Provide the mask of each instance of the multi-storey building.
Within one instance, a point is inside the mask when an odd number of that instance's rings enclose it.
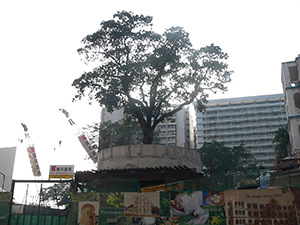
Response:
[[[300,75],[299,77],[300,71],[300,55],[294,60],[296,61],[286,62],[282,63],[282,73],[281,77],[284,94],[285,100],[285,105],[287,113],[288,123],[288,130],[290,137],[291,150],[292,150],[291,154],[292,154],[299,158],[300,156]]]
[[[172,146],[184,147],[190,149],[195,149],[196,145],[195,124],[193,121],[195,121],[195,110],[192,104],[190,107],[184,108],[172,116],[157,125],[156,129],[159,133],[160,144],[164,144]],[[107,112],[106,108],[103,108],[101,115],[101,122],[104,122],[110,120],[113,122],[120,120],[124,117],[123,110],[117,110],[111,113]]]
[[[230,200],[225,203],[226,213],[226,224],[231,225],[241,225],[264,224],[286,224],[293,225],[299,224],[300,220],[299,216],[300,214],[299,209],[292,204],[280,204],[276,199],[272,199],[268,202],[251,202],[235,200]]]
[[[200,148],[204,142],[209,142],[216,141],[230,147],[237,146],[242,143],[246,149],[250,150],[256,159],[257,165],[269,166],[274,165],[275,159],[275,146],[272,142],[275,136],[275,131],[279,128],[286,125],[287,122],[283,94],[273,94],[275,95],[270,95],[247,97],[213,100],[209,101],[204,112],[197,112],[197,147]]]

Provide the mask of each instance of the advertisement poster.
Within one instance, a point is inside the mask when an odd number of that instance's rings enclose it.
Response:
[[[204,207],[203,204],[203,195],[202,191],[196,191],[191,193],[183,192],[185,193],[171,192],[170,208],[171,210],[171,217],[180,217],[185,216],[185,219],[187,223],[192,224],[207,224],[207,222],[209,218],[209,207]]]
[[[106,193],[102,192],[104,193],[99,193],[100,197],[100,208],[124,208],[124,192],[108,192]]]
[[[224,192],[213,193],[210,191],[203,191],[203,205],[206,206],[219,206],[224,205],[225,201],[225,197]]]
[[[118,224],[123,223],[125,222],[127,218],[125,217],[124,216],[124,209],[122,208],[102,208],[100,209],[99,218],[99,225],[104,225],[112,223],[113,224]]]
[[[99,202],[79,202],[78,207],[78,217],[79,225],[98,225],[99,217]]]
[[[225,200],[226,220],[227,224],[276,224],[300,224],[300,189],[296,188],[286,188],[282,189],[259,189],[237,190],[233,190],[225,191]]]
[[[125,193],[124,198],[125,216],[132,217],[157,217],[159,216],[160,208],[159,192],[146,192],[142,193],[132,192],[127,192],[129,193]]]
[[[224,192],[220,192],[214,193],[210,191],[203,191],[203,205],[205,206],[209,206],[209,223],[207,224],[216,225],[226,225],[225,206],[224,208],[225,201],[225,197]]]
[[[114,224],[120,224],[125,222],[127,218],[125,217],[124,216],[124,193],[122,192],[111,192],[107,193],[99,193],[100,195],[100,204],[99,221],[99,225],[103,225],[111,223]]]
[[[226,195],[227,191],[223,192],[196,191],[194,192],[144,192],[140,193],[136,192],[118,192],[98,193],[94,192],[86,193],[72,193],[71,196],[68,220],[68,224],[72,224],[76,225],[85,223],[98,225],[113,224],[131,225],[134,224],[146,225],[150,224],[173,225],[198,224],[207,225],[226,225],[226,220],[225,199],[237,199],[237,191],[230,192]],[[83,216],[84,212],[89,215],[89,219]]]

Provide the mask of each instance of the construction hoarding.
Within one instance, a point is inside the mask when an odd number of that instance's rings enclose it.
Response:
[[[76,224],[79,219],[79,212],[82,212],[84,203],[89,205],[92,209],[95,220],[95,224],[153,224],[195,224],[215,225],[258,224],[284,224],[295,225],[300,224],[300,188],[286,188],[282,189],[255,189],[231,190],[215,193],[208,191],[182,192],[144,192],[140,193],[136,192],[84,193],[72,193],[70,202],[69,224]],[[100,208],[90,206],[96,203]],[[89,198],[92,204],[87,203]]]

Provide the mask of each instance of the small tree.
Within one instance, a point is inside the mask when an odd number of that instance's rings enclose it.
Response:
[[[290,142],[289,139],[289,134],[286,128],[285,127],[281,127],[276,131],[275,132],[275,136],[272,142],[276,144],[275,150],[276,156],[276,160],[280,160],[288,156],[288,147]]]
[[[115,14],[111,20],[101,22],[99,30],[83,39],[84,46],[78,50],[79,54],[85,55],[85,63],[96,62],[100,65],[89,72],[85,72],[80,78],[74,80],[73,85],[78,91],[73,100],[80,99],[87,94],[91,99],[95,99],[110,112],[116,109],[125,108],[138,122],[142,130],[144,144],[151,144],[153,140],[155,127],[163,120],[179,111],[185,106],[197,100],[198,109],[202,111],[203,105],[207,102],[208,92],[227,91],[226,84],[231,81],[231,74],[225,61],[228,57],[227,53],[222,52],[221,48],[213,44],[199,49],[193,49],[189,39],[189,34],[180,27],[172,27],[168,29],[161,35],[152,31],[152,16],[135,15],[131,12],[122,11]],[[177,107],[172,109],[168,108],[171,103],[178,103]]]
[[[205,168],[204,171],[209,175],[210,171],[214,174],[223,173],[224,169],[225,169],[233,173],[240,171],[246,174],[252,171],[256,171],[255,159],[249,150],[245,149],[243,145],[235,146],[231,148],[224,146],[224,144],[214,141],[212,142],[204,142],[203,146],[199,150],[201,157],[202,162]]]

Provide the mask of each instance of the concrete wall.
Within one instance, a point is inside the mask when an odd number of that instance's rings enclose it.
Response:
[[[299,158],[300,154],[300,111],[299,104],[300,98],[299,100],[300,86],[300,55],[294,61],[282,63],[282,73],[281,77],[283,89],[285,97],[285,105],[287,114],[288,122],[288,130],[290,137],[290,141],[292,149],[292,153],[297,155]]]
[[[182,166],[186,166],[190,168],[195,168],[197,172],[201,172],[201,168],[202,166],[200,157],[200,153],[194,150],[179,147],[164,145],[129,145],[125,146],[120,146],[109,148],[103,150],[98,153],[98,170],[113,169],[145,168],[164,167]]]
[[[16,152],[16,147],[9,147],[5,148],[0,148],[0,173],[1,171],[0,178],[0,186],[2,189],[2,185],[4,188],[4,190],[9,191],[10,191],[11,187],[12,178],[14,167],[15,158]],[[4,181],[4,185],[3,185],[3,181]]]

